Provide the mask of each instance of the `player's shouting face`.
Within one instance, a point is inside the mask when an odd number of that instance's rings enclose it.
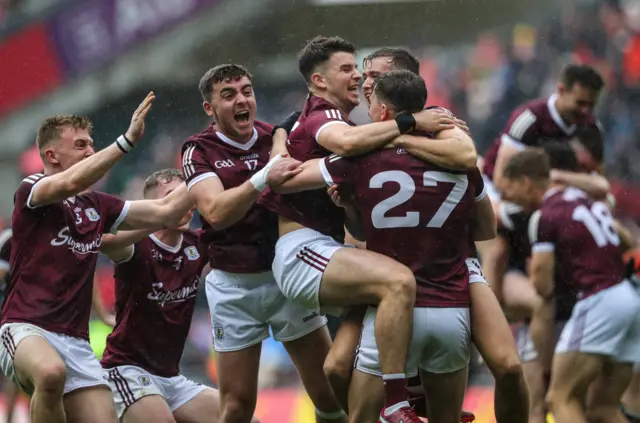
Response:
[[[251,74],[242,67],[237,65],[220,65],[207,72],[201,81],[200,88],[204,101],[203,106],[207,114],[213,117],[216,124],[217,130],[234,139],[241,142],[247,141],[253,136],[256,111],[256,103],[251,78]]]
[[[320,67],[318,74],[314,75],[318,80],[318,86],[326,85],[326,90],[332,97],[340,99],[342,104],[346,104],[350,105],[352,109],[359,105],[359,86],[362,76],[357,67],[355,55],[347,52],[337,52],[332,54],[330,58],[324,65]]]

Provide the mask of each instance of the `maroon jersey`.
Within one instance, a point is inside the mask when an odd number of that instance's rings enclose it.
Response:
[[[624,276],[624,268],[620,246],[620,240],[613,224],[613,219],[605,203],[591,200],[584,192],[574,188],[568,188],[563,190],[553,189],[548,192],[540,209],[531,216],[529,229],[533,252],[554,251],[556,259],[556,273],[555,278],[558,291],[568,286],[576,298],[581,299],[596,293],[620,282]]]
[[[45,206],[34,207],[30,205],[32,189],[45,175],[35,174],[24,179],[16,191],[12,221],[13,241],[10,265],[11,269],[10,280],[2,310],[1,324],[15,322],[27,322],[56,333],[88,339],[88,324],[91,310],[93,279],[103,232],[115,232],[126,216],[128,204],[117,198],[103,193],[91,192],[70,197],[63,201]]]
[[[335,206],[324,189],[291,194],[278,196],[278,214],[309,228],[340,241],[344,241],[344,212],[342,208]],[[354,125],[331,103],[317,96],[309,95],[298,121],[291,132],[287,144],[288,152],[292,158],[303,161],[322,158],[333,154],[318,143],[318,136],[323,129],[333,124]],[[274,194],[270,193],[262,197],[266,199],[274,198]]]
[[[265,166],[268,161],[272,145],[271,126],[256,120],[253,137],[245,144],[237,143],[216,130],[213,124],[202,132],[192,136],[185,142],[182,149],[183,171],[189,189],[199,182],[210,177],[218,177],[225,189],[231,189],[244,183],[254,174]],[[203,241],[208,244],[208,254],[211,267],[234,273],[254,273],[270,270],[274,254],[274,248],[278,237],[277,216],[266,209],[270,201],[266,199],[264,205],[253,204],[243,219],[226,229],[219,231],[215,230],[203,219]]]
[[[406,265],[414,272],[417,282],[416,307],[467,307],[469,303],[469,272],[465,261],[468,256],[468,245],[475,201],[480,201],[485,195],[484,183],[478,170],[468,173],[452,172],[422,161],[408,154],[403,149],[382,149],[360,157],[344,158],[334,155],[327,157],[319,163],[328,186],[333,183],[344,184],[354,190],[356,204],[363,218],[367,249],[386,255]]]
[[[12,229],[5,229],[0,232],[0,270],[5,271],[9,271],[10,267],[10,261],[12,241]]]
[[[547,98],[543,98],[530,101],[517,108],[511,115],[504,129],[489,148],[484,157],[484,165],[483,172],[492,179],[500,144],[505,143],[513,145],[520,149],[525,147],[538,146],[542,140],[568,140],[572,138],[577,128],[577,125],[568,125],[560,115],[555,104],[558,95],[554,94]],[[595,117],[590,115],[584,125],[598,127]]]
[[[163,377],[172,377],[179,374],[179,364],[189,331],[194,310],[201,273],[206,263],[206,250],[197,234],[186,232],[177,246],[173,247],[166,245],[152,235],[134,245],[134,251],[131,258],[115,265],[116,311],[117,323],[113,332],[107,339],[107,344],[101,363],[106,368],[124,365],[134,365],[140,367],[153,374]]]

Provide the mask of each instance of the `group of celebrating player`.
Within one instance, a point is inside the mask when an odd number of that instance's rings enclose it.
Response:
[[[591,68],[571,65],[565,70],[557,95],[517,110],[480,172],[475,146],[465,124],[442,107],[425,107],[427,92],[416,58],[403,49],[381,49],[364,59],[364,79],[357,66],[354,45],[338,37],[316,37],[299,54],[299,69],[310,91],[303,109],[275,127],[257,120],[251,73],[239,64],[219,65],[207,71],[198,84],[211,125],[182,145],[182,170],[168,169],[153,173],[144,183],[144,200],[126,201],[89,189],[142,139],[145,119],[156,97],[151,92],[134,113],[129,129],[110,146],[95,153],[88,119],[75,116],[57,116],[44,120],[36,138],[45,171],[23,179],[15,194],[8,286],[0,323],[0,364],[5,375],[31,396],[32,423],[89,422],[252,423],[256,404],[261,344],[271,333],[285,346],[316,409],[316,422],[417,423],[421,414],[436,423],[472,421],[474,415],[462,411],[472,341],[496,378],[495,412],[498,423],[544,421],[546,385],[542,375],[552,375],[546,402],[558,423],[586,421],[585,408],[596,421],[620,421],[619,400],[629,382],[631,362],[640,361],[640,294],[624,273],[620,227],[600,199],[609,192],[605,178],[581,171],[602,159],[589,117],[603,81]],[[217,356],[219,391],[192,382],[179,373],[179,363],[190,326],[201,274],[208,265],[205,288],[211,314],[213,343]],[[93,276],[99,251],[115,262],[116,324],[100,363],[87,342]],[[475,257],[477,241],[486,273],[507,310],[516,309],[527,322],[517,339],[529,352],[522,366],[507,320]],[[355,126],[348,115],[360,102],[359,85],[369,105],[370,124]],[[332,342],[324,314],[342,317]],[[194,206],[202,217],[202,230],[188,231]],[[554,322],[567,321],[556,348]],[[582,407],[588,387],[598,393]]]

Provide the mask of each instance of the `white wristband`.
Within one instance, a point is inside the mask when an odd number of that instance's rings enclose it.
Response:
[[[262,192],[268,187],[267,178],[268,173],[271,168],[282,156],[279,154],[274,157],[259,171],[250,178],[251,183],[258,192]]]
[[[116,142],[117,146],[125,153],[127,153],[132,150],[133,146],[126,138],[124,135],[120,135],[117,139]]]

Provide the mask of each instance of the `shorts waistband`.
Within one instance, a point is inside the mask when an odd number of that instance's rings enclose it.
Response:
[[[267,271],[255,273],[233,273],[218,269],[212,269],[206,278],[207,282],[211,281],[212,282],[221,281],[241,285],[260,285],[266,283],[275,283],[275,280],[272,271]]]

